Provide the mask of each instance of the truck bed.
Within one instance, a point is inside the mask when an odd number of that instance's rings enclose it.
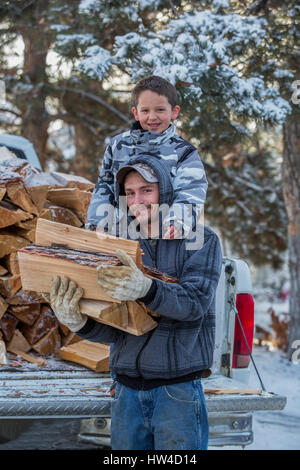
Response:
[[[36,419],[47,418],[69,418],[110,417],[110,404],[111,398],[109,392],[112,380],[109,373],[97,373],[79,365],[60,360],[53,356],[47,358],[47,363],[45,367],[40,367],[29,363],[18,357],[9,354],[9,364],[0,367],[0,419],[9,418],[32,418]],[[218,395],[205,393],[209,413],[220,412],[244,412],[260,410],[276,410],[283,409],[287,398],[270,392],[262,392],[258,394],[248,395],[240,394],[224,394]],[[204,390],[214,388],[221,389],[245,389],[245,385],[220,374],[213,374],[208,378],[202,380]]]

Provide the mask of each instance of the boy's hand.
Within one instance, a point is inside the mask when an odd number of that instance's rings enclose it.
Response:
[[[152,283],[151,279],[144,276],[144,274],[140,271],[131,257],[127,253],[122,250],[117,250],[116,253],[123,265],[121,266],[106,265],[104,264],[97,267],[98,276],[97,281],[106,294],[117,300],[126,301],[135,300],[139,298],[144,297],[150,288]]]
[[[179,230],[174,226],[169,226],[166,231],[163,237],[163,239],[175,239],[179,238]]]

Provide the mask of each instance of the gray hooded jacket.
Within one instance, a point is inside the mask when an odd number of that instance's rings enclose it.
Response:
[[[162,315],[157,327],[153,330],[139,337],[89,319],[85,325],[77,334],[82,337],[91,341],[114,342],[110,357],[110,369],[113,375],[123,375],[151,380],[156,379],[170,379],[179,378],[200,370],[207,369],[212,366],[215,334],[215,294],[221,270],[222,257],[219,239],[210,228],[204,227],[202,247],[194,250],[187,248],[187,239],[168,240],[158,239],[155,251],[147,239],[139,240],[143,253],[143,265],[152,266],[178,279],[178,284],[168,284],[159,280],[153,280],[150,290],[144,298],[140,299],[152,310]],[[174,192],[169,173],[162,161],[154,159],[146,162],[155,170],[159,180],[161,203],[171,204]],[[147,157],[141,157],[136,161],[145,161]]]

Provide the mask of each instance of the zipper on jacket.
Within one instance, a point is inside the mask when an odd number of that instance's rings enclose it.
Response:
[[[149,335],[146,341],[143,345],[138,354],[136,360],[136,368],[139,374],[139,375],[142,379],[142,390],[144,389],[143,382],[144,384],[144,379],[141,373],[140,366],[139,368],[139,363],[140,357],[144,349],[147,345],[154,331],[153,329],[150,333],[149,331]]]
[[[139,374],[139,375],[142,379],[142,389],[144,389],[144,379],[141,373],[139,362],[140,361],[140,357],[143,351],[147,345],[151,338],[153,333],[154,333],[154,328],[153,330],[149,332],[148,337],[140,350],[137,356],[136,361],[136,368]],[[157,267],[157,259],[158,245],[159,243],[156,244],[155,252],[155,256],[153,258],[152,253],[152,247],[149,243],[149,247],[148,251],[149,253],[155,268]]]

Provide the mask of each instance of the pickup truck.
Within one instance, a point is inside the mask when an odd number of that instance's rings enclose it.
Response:
[[[252,285],[249,267],[245,260],[228,257],[224,257],[221,275],[216,292],[216,341],[211,375],[202,381],[207,403],[210,427],[209,446],[223,446],[228,445],[245,446],[253,443],[252,418],[253,412],[260,410],[280,410],[285,407],[286,397],[265,390],[262,381],[258,374],[261,386],[256,390],[247,388],[251,367],[255,366],[251,353],[254,333],[254,303],[252,295]],[[15,438],[34,420],[50,418],[64,418],[81,419],[79,440],[106,447],[110,447],[110,389],[112,381],[109,373],[97,373],[82,366],[61,360],[54,356],[47,356],[47,365],[43,367],[28,363],[16,356],[9,354],[9,363],[0,367],[0,443]],[[19,157],[27,159],[30,164],[40,169],[40,164],[32,146],[23,138],[7,135],[0,135],[0,147],[5,146]]]

